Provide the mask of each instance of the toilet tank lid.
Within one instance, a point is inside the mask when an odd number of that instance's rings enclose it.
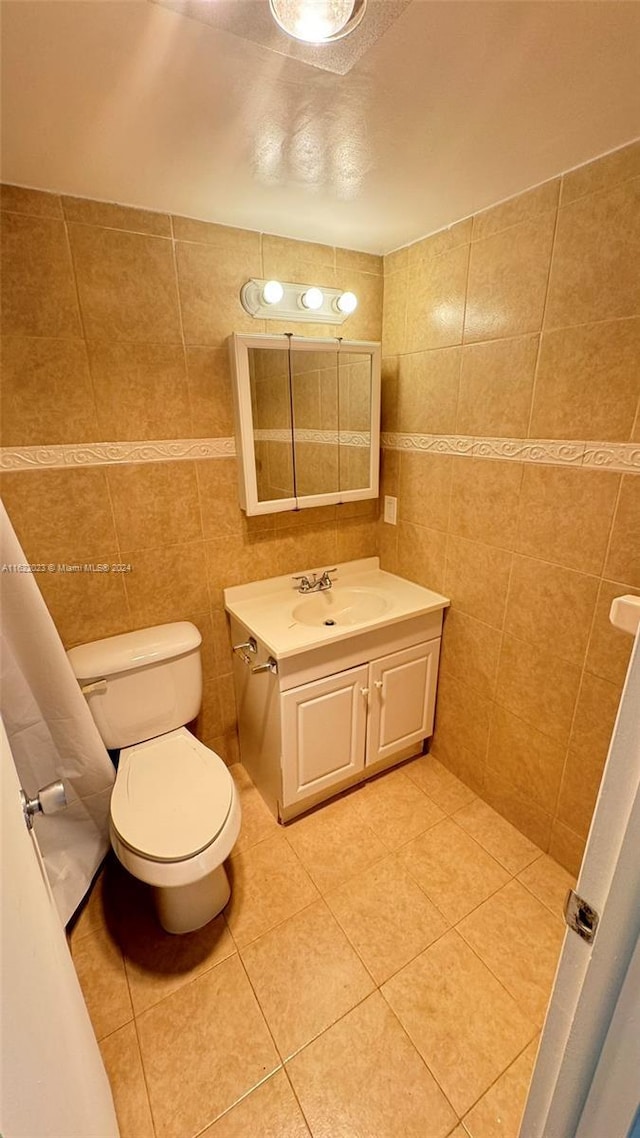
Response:
[[[183,621],[156,626],[106,638],[70,649],[67,654],[76,677],[80,681],[100,678],[132,670],[180,656],[199,647],[202,639],[199,630],[190,622]]]

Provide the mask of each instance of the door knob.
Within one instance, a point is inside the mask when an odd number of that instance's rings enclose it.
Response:
[[[375,686],[378,690],[379,689],[383,688],[384,684],[385,683],[381,680],[377,680],[379,681],[375,681]]]
[[[360,690],[362,695],[366,697],[369,693],[369,688],[367,687],[361,687]]]
[[[60,779],[41,788],[33,799],[29,799],[24,791],[20,789],[20,796],[23,812],[28,829],[32,829],[34,816],[39,813],[49,815],[57,812],[67,807],[67,802],[64,785]]]

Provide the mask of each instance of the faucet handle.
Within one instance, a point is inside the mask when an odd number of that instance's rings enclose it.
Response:
[[[329,590],[333,585],[333,581],[330,574],[336,572],[335,568],[331,569],[325,569],[322,573],[317,583],[318,587],[321,591]]]

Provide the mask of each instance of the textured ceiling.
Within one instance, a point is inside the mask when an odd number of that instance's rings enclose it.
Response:
[[[347,74],[334,74],[146,0],[6,0],[2,5],[3,98],[2,175],[5,181],[182,214],[291,236],[378,252],[390,250],[631,140],[640,133],[640,89],[637,66],[640,49],[640,4],[620,2],[413,0],[353,63]]]

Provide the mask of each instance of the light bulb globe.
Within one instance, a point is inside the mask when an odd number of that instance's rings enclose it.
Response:
[[[306,309],[313,310],[317,310],[321,308],[324,300],[324,296],[321,290],[315,286],[306,290],[301,297],[301,303]]]
[[[270,280],[265,283],[262,292],[263,302],[270,305],[279,303],[282,299],[284,295],[284,289],[281,283],[276,280]]]
[[[354,312],[358,304],[357,296],[352,292],[348,291],[341,294],[336,301],[336,306],[339,312],[345,315],[349,315]]]
[[[359,4],[354,0],[268,0],[272,15],[279,26],[286,34],[300,41],[312,44],[326,43],[343,36],[359,23],[364,11],[364,3]]]

